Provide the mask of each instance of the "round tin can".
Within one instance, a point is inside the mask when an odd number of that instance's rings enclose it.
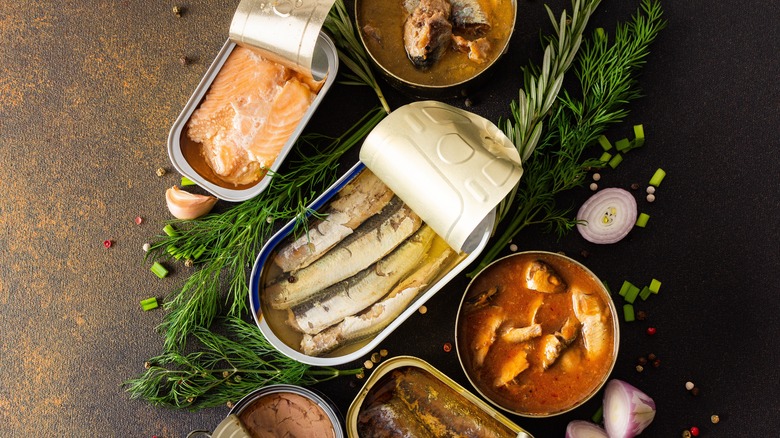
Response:
[[[588,401],[604,386],[616,363],[619,346],[619,327],[616,308],[608,290],[597,276],[580,262],[558,253],[543,251],[526,251],[512,254],[494,261],[471,280],[463,296],[459,306],[455,324],[455,343],[459,362],[469,381],[478,393],[495,406],[506,412],[524,417],[539,418],[551,417],[571,411]],[[519,302],[523,299],[516,296],[500,301],[498,296],[503,293],[513,293],[499,283],[485,290],[486,284],[477,282],[492,268],[513,262],[513,258],[534,256],[543,262],[566,268],[559,271],[555,268],[558,279],[575,276],[568,269],[579,271],[596,290],[590,290],[585,295],[600,297],[604,307],[600,312],[606,311],[609,318],[600,313],[599,319],[612,334],[611,357],[606,361],[590,387],[568,404],[543,411],[535,409],[522,410],[508,405],[522,395],[532,398],[543,397],[538,395],[539,390],[529,394],[509,392],[509,385],[525,371],[538,375],[541,368],[548,372],[555,367],[566,366],[560,370],[565,374],[576,374],[592,365],[589,358],[587,362],[563,359],[570,349],[572,357],[589,356],[589,352],[574,351],[573,344],[582,342],[585,321],[576,321],[576,338],[563,341],[565,328],[556,325],[549,333],[543,329],[522,339],[505,340],[503,335],[517,326],[521,331],[535,325],[555,325],[549,321],[542,321],[537,319],[543,300],[531,312],[530,321],[521,321],[517,315],[524,312],[515,312],[518,308],[513,307],[509,312],[501,306],[510,299],[514,302]],[[511,362],[518,363],[525,362],[526,368],[517,367],[513,377],[502,380],[501,391],[494,382],[483,375],[483,369],[489,368],[486,357],[495,349],[503,361],[499,366],[491,365],[493,369],[509,369],[506,364]],[[467,350],[472,349],[477,335],[469,343],[466,339],[479,327],[490,327],[493,334],[493,342],[487,346],[481,363],[475,367],[475,353]],[[561,346],[553,360],[545,363],[548,343],[542,343],[548,337],[558,338]],[[537,289],[536,295],[547,296],[561,296],[579,288],[579,281],[577,287],[566,286],[565,291],[544,291]],[[521,361],[511,354],[514,350],[506,345],[526,346],[525,352],[530,351],[528,362],[523,355]],[[510,283],[518,281],[514,273],[505,270],[494,274]],[[562,299],[547,305],[546,315],[550,314],[549,309],[554,306],[562,308],[568,306]],[[566,297],[572,310],[582,295],[578,295],[576,300],[572,292],[571,298]],[[596,326],[592,319],[584,318],[593,330]],[[586,307],[588,315],[593,310],[589,303]],[[480,323],[468,322],[468,318],[474,318]],[[485,316],[488,310],[496,310],[489,316]],[[540,352],[538,357],[530,356],[534,352]],[[504,344],[496,349],[499,342]],[[469,317],[464,316],[464,312],[468,312]],[[567,325],[570,316],[563,325]],[[497,324],[488,324],[497,320]],[[509,394],[517,397],[512,399]]]
[[[265,431],[272,431],[276,433],[284,433],[278,427],[283,419],[286,428],[299,428],[298,434],[288,430],[295,436],[314,436],[326,438],[344,438],[341,416],[333,402],[320,393],[313,390],[294,385],[284,384],[276,384],[263,387],[251,392],[234,405],[229,414],[212,432],[200,430],[194,431],[187,435],[187,438],[237,438],[250,437]]]

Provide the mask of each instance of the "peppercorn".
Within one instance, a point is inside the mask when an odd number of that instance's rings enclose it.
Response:
[[[471,99],[470,98],[466,98],[464,103],[465,107],[469,108],[473,106],[473,103]]]
[[[156,173],[159,178],[160,177],[164,176],[166,173],[166,172],[165,168],[161,167],[156,170]]]
[[[643,356],[642,356],[638,358],[638,363],[641,365],[646,365],[648,362],[647,358]]]
[[[294,283],[298,280],[297,279],[295,276],[291,275],[289,277],[288,275],[287,281],[290,283]]]
[[[190,63],[190,59],[186,56],[181,56],[179,59],[180,64],[184,65],[188,65]]]
[[[381,357],[386,357],[388,354],[388,350],[384,349],[381,349],[379,352]]]
[[[366,360],[364,363],[364,367],[367,369],[369,369],[373,368],[374,363],[370,360]]]
[[[638,190],[640,186],[638,183],[632,183],[630,187],[631,187],[632,190]]]
[[[193,260],[188,258],[189,259],[186,259],[184,263],[185,267],[193,267],[194,265],[194,264]]]
[[[183,10],[180,6],[174,5],[172,8],[172,13],[173,13],[175,17],[180,18],[182,15]]]
[[[584,258],[588,258],[590,254],[589,251],[585,250],[582,250],[580,253],[580,255]]]
[[[651,336],[656,334],[657,330],[655,327],[648,327],[646,331],[648,335],[650,335]]]
[[[642,372],[644,371],[644,367],[641,365],[637,365],[636,367],[636,371],[641,373]]]
[[[647,317],[647,313],[644,311],[638,311],[636,315],[636,319],[640,321],[644,321]]]
[[[699,436],[699,434],[700,432],[698,427],[694,426],[690,428],[691,435],[695,437],[695,436]]]
[[[682,436],[684,438],[691,438],[691,436],[692,436],[690,431],[686,429],[686,430],[683,431]]]
[[[446,342],[443,346],[443,350],[446,352],[450,352],[452,348],[451,344],[448,342]]]
[[[111,247],[113,243],[112,240],[108,239],[109,240],[104,240],[103,245],[105,248],[109,248]]]
[[[419,311],[420,314],[424,314],[427,313],[427,307],[423,305],[423,306],[420,307],[418,311]]]
[[[648,360],[650,361],[654,361],[657,357],[654,353],[649,353],[647,357]]]
[[[144,367],[145,369],[149,369],[151,367],[151,363],[147,361],[145,362],[144,363]]]
[[[139,225],[143,223],[143,218],[139,216],[137,216],[134,220],[137,225]]]
[[[713,424],[715,424],[719,423],[719,416],[717,415],[712,415],[710,419]]]
[[[694,387],[691,391],[691,394],[694,396],[698,396],[700,391],[698,387]]]
[[[235,405],[231,402],[233,401],[227,401],[226,403],[226,407],[230,409],[233,409],[231,408]]]
[[[653,367],[658,368],[659,368],[661,363],[660,359],[657,359],[653,361]]]
[[[371,360],[373,363],[377,363],[380,361],[380,357],[379,353],[376,353],[376,352],[371,355]]]
[[[599,181],[601,179],[601,175],[599,173],[595,173],[592,175],[592,179],[595,181]]]
[[[696,386],[690,381],[689,381],[685,383],[685,388],[690,391],[691,390]]]
[[[649,202],[651,203],[655,201],[655,195],[651,194],[648,194],[646,197],[647,202]]]

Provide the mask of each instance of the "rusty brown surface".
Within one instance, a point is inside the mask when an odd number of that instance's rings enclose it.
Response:
[[[169,128],[225,39],[237,1],[189,1],[181,19],[174,16],[169,2],[122,1],[2,2],[0,9],[0,187],[5,199],[0,204],[0,322],[0,428],[2,436],[184,436],[190,429],[214,427],[226,413],[228,408],[211,410],[197,415],[155,408],[142,401],[130,400],[119,385],[126,379],[142,372],[144,358],[161,353],[161,338],[153,331],[164,313],[140,311],[138,300],[152,296],[164,297],[183,276],[157,281],[143,261],[142,245],[156,234],[170,217],[164,203],[163,190],[177,182],[179,175],[172,171],[159,178],[154,171],[159,167],[171,168],[164,148]],[[181,55],[194,60],[189,66],[180,64]],[[107,250],[102,243],[110,238],[115,244]],[[134,223],[136,215],[145,219],[141,226]]]

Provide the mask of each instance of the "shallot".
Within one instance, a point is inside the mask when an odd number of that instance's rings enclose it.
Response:
[[[166,202],[169,210],[173,216],[179,219],[194,219],[204,215],[211,211],[218,199],[212,196],[195,194],[180,190],[176,185],[166,191]]]
[[[574,420],[569,423],[566,429],[565,438],[609,438],[605,430],[593,423],[581,420]]]
[[[655,402],[643,392],[631,385],[621,380],[614,379],[606,384],[603,405],[603,415],[605,428],[609,438],[632,438],[638,435],[651,423],[655,416],[656,410]]]
[[[582,205],[577,214],[577,228],[581,235],[588,241],[599,244],[605,244],[614,243],[624,238],[631,230],[637,220],[637,204],[632,194],[625,190],[618,188],[609,188],[600,191],[593,195]]]

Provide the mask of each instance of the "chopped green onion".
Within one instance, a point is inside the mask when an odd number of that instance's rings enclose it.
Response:
[[[650,217],[648,214],[644,213],[640,213],[638,217],[636,222],[636,226],[644,228],[646,225]]]
[[[156,275],[160,278],[165,278],[168,274],[168,270],[158,262],[154,262],[150,270]]]
[[[612,157],[612,153],[611,155],[610,153],[605,151],[606,152],[603,152],[599,159],[600,162],[604,163],[608,163]]]
[[[142,310],[147,311],[154,309],[158,307],[158,303],[156,297],[152,297],[140,301],[140,304],[142,308]]]
[[[666,175],[666,173],[662,168],[658,168],[654,173],[649,182],[650,185],[653,186],[658,187]]]
[[[171,224],[168,224],[164,226],[163,230],[167,236],[174,237],[178,235],[177,231],[174,228]]]
[[[166,249],[166,250],[170,256],[171,255],[174,259],[179,260],[182,258],[182,254],[180,252],[178,248],[173,245],[169,245]]]
[[[193,260],[197,260],[205,251],[207,249],[206,245],[201,245],[192,255]]]
[[[601,145],[604,151],[608,151],[612,149],[613,146],[607,137],[603,135],[601,135],[598,139],[599,144]]]
[[[620,290],[619,293],[620,296],[625,297],[628,290],[634,286],[633,284],[626,280],[625,280],[622,285]]]
[[[631,145],[631,143],[628,138],[623,138],[615,143],[615,146],[618,152],[626,152],[630,149]]]
[[[652,278],[650,285],[648,287],[651,292],[657,294],[659,291],[662,283],[656,279]]]
[[[196,185],[196,183],[190,179],[185,176],[182,176],[181,179],[181,187],[190,186]]]
[[[609,166],[614,169],[621,163],[623,159],[621,155],[618,153],[608,162]]]
[[[631,285],[631,286],[624,296],[625,301],[629,303],[634,303],[635,300],[639,294],[640,290],[637,286]]]
[[[632,304],[624,304],[623,307],[623,311],[624,321],[627,322],[631,322],[635,321],[635,315],[634,308]]]
[[[634,125],[633,129],[634,129],[635,138],[634,143],[634,147],[639,147],[643,146],[645,139],[643,125],[639,124],[640,125]]]
[[[591,419],[594,423],[599,424],[602,422],[603,418],[603,405],[601,405],[594,413]]]
[[[604,39],[605,37],[605,32],[603,28],[599,27],[595,29],[595,33],[598,39]]]
[[[652,292],[650,291],[649,287],[645,286],[646,287],[643,287],[639,294],[639,297],[644,301],[649,297]]]

